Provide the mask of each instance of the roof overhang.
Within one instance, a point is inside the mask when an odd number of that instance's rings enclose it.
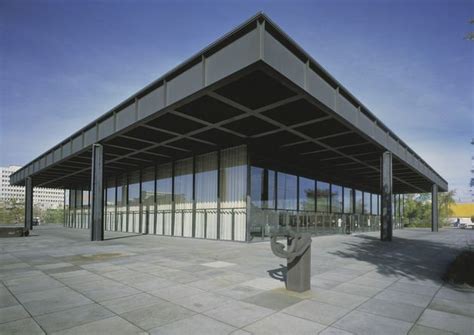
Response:
[[[88,185],[90,180],[91,148],[92,143],[102,143],[105,147],[105,172],[109,175],[116,175],[143,167],[245,143],[258,159],[285,169],[299,169],[302,173],[346,186],[376,192],[380,190],[380,156],[385,151],[391,151],[394,158],[393,169],[395,193],[429,192],[435,183],[441,191],[447,191],[448,183],[281,30],[263,14],[258,14],[202,51],[28,164],[11,176],[11,184],[23,186],[26,176],[32,176],[35,186],[66,188]]]

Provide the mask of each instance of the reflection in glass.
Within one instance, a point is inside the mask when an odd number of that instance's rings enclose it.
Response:
[[[115,178],[109,178],[106,182],[106,191],[105,189],[106,195],[105,224],[105,230],[117,230],[115,210],[116,210],[116,197]]]
[[[346,188],[346,186],[343,190],[344,198],[344,213],[353,213],[353,193],[351,188]]]
[[[333,184],[331,186],[331,207],[332,205],[331,211],[334,213],[341,213],[343,210],[343,193],[342,186],[341,186]]]
[[[330,190],[329,183],[318,181],[317,182],[317,211],[320,212],[330,212],[329,203]]]
[[[154,224],[155,212],[155,167],[153,166],[148,168],[147,168],[142,171],[141,191],[142,221],[142,226],[146,227],[144,230],[152,234],[156,234]]]
[[[128,232],[133,232],[137,233],[140,232],[140,212],[139,214],[140,206],[140,171],[135,171],[129,175],[128,180]]]
[[[363,195],[363,208],[364,214],[370,214],[371,210],[371,194],[367,192],[364,192]]]
[[[297,176],[279,172],[277,174],[277,208],[282,209],[297,210]]]
[[[378,198],[377,194],[372,194],[371,197],[371,214],[376,215],[378,215]]]
[[[362,191],[356,190],[355,191],[355,213],[359,214],[363,214],[363,196]]]
[[[315,181],[311,179],[300,177],[299,180],[299,210],[304,211],[315,211]]]

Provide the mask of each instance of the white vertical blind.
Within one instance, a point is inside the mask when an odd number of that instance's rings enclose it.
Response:
[[[172,206],[172,167],[171,163],[167,163],[157,167],[156,194],[157,211],[156,215],[157,225],[157,230],[156,234],[162,234],[163,231],[165,235],[171,235],[172,213],[171,214]]]
[[[192,219],[193,197],[193,158],[188,158],[181,160],[175,162],[175,171],[174,184],[175,197],[174,195],[175,203],[175,217],[174,236],[181,236],[192,237]]]
[[[234,240],[245,241],[246,233],[246,210],[247,166],[247,154],[245,145],[227,149],[221,151],[220,180],[220,197],[221,201],[220,230],[220,239],[227,240],[231,240],[234,234]],[[232,232],[232,225],[234,225],[234,229]]]
[[[217,152],[201,155],[196,157],[195,178],[196,216],[196,224],[195,237],[200,238],[204,238],[205,237],[214,239],[217,238],[217,185],[218,175]]]

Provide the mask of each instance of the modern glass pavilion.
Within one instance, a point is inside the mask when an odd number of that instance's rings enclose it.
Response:
[[[448,183],[281,30],[263,14],[258,14],[53,148],[24,167],[10,178],[13,185],[26,185],[26,226],[31,227],[32,186],[67,188],[65,226],[91,228],[93,241],[103,239],[104,230],[226,240],[247,241],[265,238],[272,228],[285,227],[317,233],[340,233],[357,230],[381,230],[382,240],[390,240],[393,226],[399,226],[403,210],[403,193],[432,192],[435,201],[438,189],[446,192]],[[437,207],[433,206],[432,230],[437,231]]]

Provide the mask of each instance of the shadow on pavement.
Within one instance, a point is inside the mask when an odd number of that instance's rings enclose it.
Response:
[[[448,266],[460,252],[461,248],[455,248],[440,241],[429,241],[421,239],[413,239],[397,237],[394,236],[392,242],[382,242],[377,237],[364,235],[354,235],[356,241],[344,243],[345,249],[331,252],[331,254],[339,257],[355,259],[359,261],[369,263],[377,266],[376,271],[382,275],[404,277],[414,280],[429,280],[441,281]]]

